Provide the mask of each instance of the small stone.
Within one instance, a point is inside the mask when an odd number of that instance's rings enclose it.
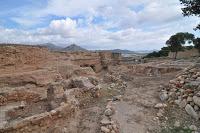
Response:
[[[198,111],[199,109],[199,108],[196,104],[194,107],[195,111]]]
[[[178,105],[180,105],[181,101],[181,99],[176,100],[174,102]]]
[[[188,95],[186,94],[182,96],[183,99],[187,99]]]
[[[199,119],[198,115],[190,104],[187,104],[185,108],[186,112],[191,116],[197,120]]]
[[[112,133],[116,133],[113,129],[111,132]]]
[[[177,121],[174,123],[174,127],[180,127],[181,126],[179,121]]]
[[[49,111],[53,114],[55,114],[57,112],[54,110]]]
[[[197,127],[194,125],[192,125],[188,128],[193,131],[197,131]]]
[[[192,102],[193,100],[193,98],[192,97],[188,97],[187,100],[187,102]]]
[[[157,117],[154,117],[153,120],[156,121],[160,118]]]
[[[190,93],[189,96],[192,97],[195,95],[192,93]]]
[[[185,82],[186,81],[182,80],[181,79],[180,84],[184,84]]]
[[[119,101],[123,98],[122,97],[120,94],[119,96],[115,96],[113,97],[113,101]]]
[[[199,106],[200,106],[200,97],[194,96],[193,99],[194,103]]]
[[[65,106],[67,104],[63,102],[62,101],[60,105],[63,106]]]
[[[112,127],[116,132],[118,129],[116,124],[113,124]]]
[[[167,107],[167,105],[163,103],[159,103],[154,106],[154,107],[158,109],[161,108]]]
[[[164,115],[162,113],[158,112],[157,115],[158,117],[162,117]]]
[[[101,131],[105,133],[109,133],[110,131],[111,130],[105,127],[106,126],[101,126]]]
[[[199,91],[196,95],[196,96],[200,97],[200,93]]]
[[[109,108],[107,109],[106,109],[104,113],[106,116],[110,116],[113,115],[113,110]]]
[[[113,82],[110,86],[110,88],[114,88],[115,86],[115,84]]]
[[[160,96],[160,100],[164,102],[165,101],[169,98],[167,92],[163,91],[165,92],[161,92],[159,98]]]
[[[200,77],[199,76],[196,80],[196,81],[200,81]]]
[[[103,125],[107,125],[111,124],[111,121],[106,117],[102,119],[100,123]]]
[[[21,101],[20,106],[18,107],[23,108],[26,106],[26,102],[25,101]]]
[[[196,104],[193,102],[189,102],[190,105],[193,106]]]
[[[187,100],[185,99],[181,101],[179,105],[181,109],[182,108],[186,108],[185,107],[187,104]]]
[[[4,122],[0,122],[0,129],[5,128],[5,127],[8,122],[6,121],[2,121]]]
[[[176,96],[180,96],[181,94],[181,92],[177,92],[176,95]]]

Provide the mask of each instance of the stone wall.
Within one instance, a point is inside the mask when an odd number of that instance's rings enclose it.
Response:
[[[90,53],[86,52],[74,52],[76,53],[71,53],[73,57],[71,61],[75,64],[80,66],[81,67],[90,67],[96,72],[100,72],[103,68],[107,68],[109,64],[110,65],[115,65],[120,63],[121,59],[121,55],[120,53],[104,52],[88,52]]]
[[[19,65],[21,66],[27,64],[31,65],[34,64],[39,64],[40,62],[44,62],[48,57],[50,54],[50,53],[47,48],[36,46],[31,46],[25,45],[27,46],[19,45],[1,45],[0,48],[0,66],[14,66]]]
[[[197,49],[190,49],[192,50],[187,50],[178,52],[177,55],[177,59],[183,58],[187,58],[200,56],[200,55]],[[175,52],[170,52],[168,56],[170,58],[174,58],[175,56]]]
[[[56,124],[57,120],[62,119],[66,119],[67,117],[71,117],[75,112],[76,108],[73,106],[72,105],[63,103],[60,107],[56,108],[56,109],[49,112],[46,112],[32,116],[26,118],[16,123],[15,123],[11,126],[5,127],[7,128],[0,129],[0,133],[22,133],[20,132],[30,133],[34,132],[41,133],[46,132],[48,129],[49,128]]]

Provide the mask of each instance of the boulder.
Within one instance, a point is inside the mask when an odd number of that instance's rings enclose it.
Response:
[[[79,77],[72,79],[71,83],[73,88],[85,88],[90,89],[95,87],[90,81],[88,78],[84,77]]]

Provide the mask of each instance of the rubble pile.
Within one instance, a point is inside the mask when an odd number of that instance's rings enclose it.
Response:
[[[121,132],[119,130],[119,124],[114,120],[113,120],[112,116],[114,115],[115,111],[115,110],[112,105],[112,101],[108,102],[108,103],[106,107],[106,111],[105,109],[102,120],[100,121],[101,127],[101,132],[106,133],[117,133]]]
[[[185,109],[185,110],[189,115],[198,120],[199,119],[200,109],[200,65],[198,64],[184,70],[184,72],[178,75],[177,76],[175,79],[171,80],[170,81],[168,86],[161,89],[160,96],[161,101],[167,101],[170,103],[174,103],[178,105],[181,108]]]
[[[127,86],[127,83],[123,80],[121,75],[116,75],[112,74],[114,75],[108,74],[107,73],[104,77],[104,82],[109,83],[111,83],[109,87],[108,88],[109,90],[114,89],[121,91],[124,91]]]

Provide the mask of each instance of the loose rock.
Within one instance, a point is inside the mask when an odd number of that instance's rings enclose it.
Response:
[[[191,116],[197,120],[199,119],[198,115],[195,111],[191,105],[187,104],[185,108],[186,112]]]
[[[193,99],[194,103],[199,106],[200,106],[200,97],[194,96]]]
[[[105,133],[109,133],[110,131],[110,129],[109,129],[104,126],[102,126],[101,129],[101,131]]]

